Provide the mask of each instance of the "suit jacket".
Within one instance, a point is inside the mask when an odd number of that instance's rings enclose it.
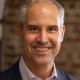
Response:
[[[19,69],[19,61],[12,66],[12,67],[7,70],[2,72],[1,74],[0,72],[0,80],[22,80],[21,75]],[[63,72],[64,71],[57,70],[57,80],[77,80],[75,79],[69,75]]]

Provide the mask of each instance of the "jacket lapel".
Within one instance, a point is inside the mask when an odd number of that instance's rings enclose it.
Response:
[[[11,75],[8,80],[22,80],[19,68],[19,60],[17,63],[12,66],[11,70],[11,74],[9,75]]]
[[[64,75],[62,71],[57,70],[57,80],[66,80]]]

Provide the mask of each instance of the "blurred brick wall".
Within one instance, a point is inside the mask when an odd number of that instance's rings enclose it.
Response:
[[[57,66],[58,67],[63,70],[71,74],[72,75],[74,75],[79,80],[80,80],[80,0],[56,0],[58,1],[63,5],[65,9],[65,14],[66,12],[65,17],[66,15],[65,20],[66,31],[65,38],[62,44],[61,50],[58,56],[57,56],[55,61]],[[2,66],[1,65],[2,69],[3,70],[9,67],[20,57],[21,53],[20,48],[19,50],[19,45],[18,45],[19,43],[16,31],[16,24],[18,16],[18,11],[19,5],[21,1],[22,0],[6,0],[4,11],[4,15],[3,22],[4,20],[3,33],[3,44],[2,49],[3,47],[2,54],[2,64],[1,62]]]

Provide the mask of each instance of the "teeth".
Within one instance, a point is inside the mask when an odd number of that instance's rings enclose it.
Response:
[[[36,50],[41,51],[45,51],[49,49],[50,48],[36,48]]]

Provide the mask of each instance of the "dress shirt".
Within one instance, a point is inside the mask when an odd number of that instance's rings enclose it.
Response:
[[[42,79],[34,75],[30,70],[25,63],[23,59],[23,58],[22,56],[19,62],[19,67],[22,79],[23,80],[42,80]],[[55,63],[54,66],[54,68],[52,74],[49,78],[45,79],[46,80],[56,80],[54,78],[58,77],[57,76],[57,72],[55,67]]]

